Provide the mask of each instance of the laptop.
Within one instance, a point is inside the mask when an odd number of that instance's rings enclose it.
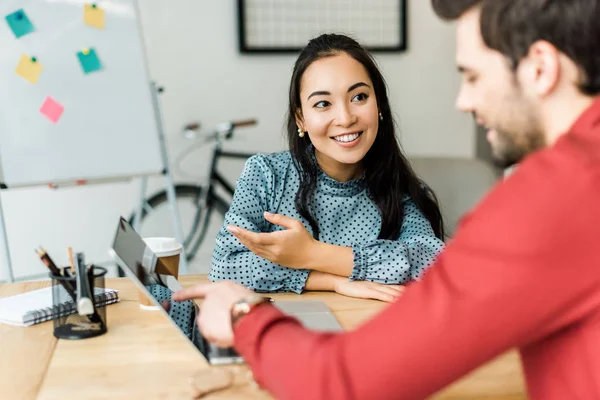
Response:
[[[174,292],[183,288],[174,276],[160,274],[158,278],[155,269],[157,260],[156,256],[139,235],[124,218],[120,216],[112,245],[108,252],[118,265],[139,289],[143,290],[156,308],[167,316],[169,321],[179,329],[174,321],[151,294],[147,287],[154,284],[163,283]],[[309,329],[325,331],[339,331],[343,329],[325,303],[321,301],[288,301],[274,303],[280,310],[297,318]],[[194,345],[210,363],[214,365],[238,363],[244,363],[243,358],[232,348],[220,348],[207,341],[201,336],[192,338]],[[199,311],[199,306],[194,302],[195,313],[197,318]]]
[[[295,317],[301,321],[305,327],[313,330],[334,332],[343,330],[341,326],[326,304],[322,301],[290,301],[280,302],[275,301],[274,305],[283,312],[287,314]]]
[[[179,282],[172,276],[160,274],[160,280],[155,272],[157,257],[138,234],[122,216],[118,223],[114,239],[109,254],[124,272],[126,276],[130,278],[138,288],[144,291],[158,311],[164,313],[169,321],[180,330],[174,321],[151,294],[147,287],[162,282],[172,290],[176,291],[182,288]],[[244,363],[243,358],[232,348],[220,348],[207,341],[200,334],[200,337],[193,337],[191,341],[195,348],[199,350],[209,363],[215,365],[225,364]],[[196,318],[199,312],[198,304],[194,303]]]

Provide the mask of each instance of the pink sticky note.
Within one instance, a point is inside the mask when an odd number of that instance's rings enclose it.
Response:
[[[49,95],[44,102],[39,112],[55,124],[58,121],[63,113],[64,107],[51,97]]]

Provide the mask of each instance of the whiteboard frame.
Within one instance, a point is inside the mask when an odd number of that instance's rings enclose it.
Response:
[[[0,58],[0,69],[5,90],[0,97],[0,104],[8,111],[0,115],[0,184],[5,188],[36,186],[48,184],[67,185],[82,181],[97,182],[125,180],[130,178],[162,173],[157,117],[153,106],[151,82],[138,0],[104,0],[97,3],[105,12],[105,26],[103,30],[88,26],[83,21],[84,0],[6,0],[0,8],[4,12],[11,12],[22,7],[36,28],[33,32],[16,39],[4,21],[0,21],[0,42],[4,51]],[[16,74],[14,70],[22,54],[36,57],[43,69],[36,84],[32,84]],[[78,59],[78,52],[86,48],[95,49],[104,68],[98,72],[85,73]],[[39,108],[47,97],[51,97],[64,106],[64,112],[56,124],[45,119]],[[133,158],[128,154],[137,150],[137,156]]]
[[[285,46],[268,46],[264,45],[260,46],[249,44],[247,38],[247,21],[248,17],[246,9],[246,0],[237,0],[237,7],[238,43],[238,47],[241,54],[275,54],[280,53],[284,54],[295,53],[299,53],[303,48],[291,45]],[[400,23],[398,28],[399,42],[398,46],[377,45],[373,46],[363,46],[371,52],[394,53],[405,52],[408,48],[408,33],[407,24],[408,0],[397,0]],[[369,0],[362,0],[366,2]],[[285,0],[280,1],[285,2]]]

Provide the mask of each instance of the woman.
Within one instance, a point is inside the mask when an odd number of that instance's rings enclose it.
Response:
[[[400,285],[420,277],[443,247],[443,224],[439,208],[431,191],[418,179],[401,151],[397,140],[385,82],[370,54],[354,40],[342,35],[326,34],[311,40],[301,53],[295,64],[290,86],[287,131],[290,152],[255,156],[249,159],[237,185],[232,204],[217,238],[210,280],[234,280],[253,290],[263,292],[286,291],[300,293],[306,290],[329,290],[350,296],[392,301],[401,293]]]

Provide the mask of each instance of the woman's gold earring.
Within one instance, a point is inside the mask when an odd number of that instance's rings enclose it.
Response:
[[[379,112],[379,119],[382,120],[383,120],[383,117],[381,112]]]
[[[301,138],[303,138],[305,134],[304,130],[303,132],[302,129],[298,128],[298,136]]]

